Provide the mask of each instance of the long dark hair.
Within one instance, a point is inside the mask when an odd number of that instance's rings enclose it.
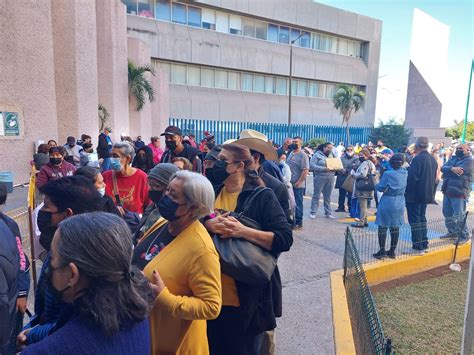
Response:
[[[328,145],[332,145],[332,143],[330,142],[326,142],[324,143],[323,143],[317,146],[316,150],[320,151],[324,151],[324,150]]]
[[[229,151],[235,161],[240,161],[244,163],[245,183],[255,186],[265,186],[264,182],[260,178],[254,166],[254,161],[249,148],[240,144],[233,143],[223,145],[222,149]]]
[[[81,314],[94,321],[109,337],[125,327],[146,318],[153,305],[154,297],[148,281],[139,270],[131,266],[132,252],[132,240],[128,226],[122,219],[115,215],[102,212],[95,212],[78,215],[64,220],[59,224],[59,237],[57,251],[61,265],[75,264],[79,270],[81,275],[86,277],[90,282],[89,286],[82,296],[76,300]]]

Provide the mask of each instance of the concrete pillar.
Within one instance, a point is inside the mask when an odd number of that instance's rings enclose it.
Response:
[[[151,136],[158,136],[163,133],[165,129],[169,123],[169,85],[168,74],[162,69],[156,69],[155,75],[152,79],[152,83],[155,90],[155,100],[151,104],[151,111],[152,125]],[[165,145],[164,139],[160,139],[161,145],[164,149]]]
[[[113,138],[117,141],[122,133],[129,133],[129,121],[128,82],[127,61],[128,57],[127,44],[126,7],[122,2],[114,0],[96,0],[97,51],[98,96],[99,103],[105,107],[110,115],[109,121],[105,123],[113,128]]]
[[[53,40],[51,18],[51,0],[39,0],[32,2],[28,0],[2,0],[0,4],[0,12],[1,16],[0,29],[0,110],[18,110],[20,114],[20,135],[11,137],[0,136],[0,171],[14,171],[14,184],[27,182],[30,170],[29,162],[34,152],[34,143],[39,140],[58,139],[54,73],[53,60]]]
[[[146,98],[146,102],[141,111],[137,111],[135,98],[131,97],[129,103],[130,136],[134,139],[139,135],[145,137],[149,137],[152,131],[151,108],[150,102]],[[128,57],[136,66],[151,65],[151,54],[149,45],[145,42],[135,38],[128,38]],[[151,81],[151,74],[149,78]]]
[[[59,0],[51,0],[53,33],[55,78],[59,135],[59,144],[64,144],[67,136],[72,135],[77,137],[84,133],[96,137],[98,130],[98,116],[97,63],[97,49],[96,12],[94,0],[67,1]]]

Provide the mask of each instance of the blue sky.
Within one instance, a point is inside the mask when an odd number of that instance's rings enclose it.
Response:
[[[474,40],[474,28],[473,24],[474,10],[474,0],[397,0],[393,1],[385,0],[318,0],[317,2],[373,17],[383,21],[382,39],[378,89],[376,119],[386,120],[392,116],[403,120],[405,112],[406,88],[408,77],[413,10],[417,8],[450,27],[448,58],[448,77],[446,81],[448,92],[443,103],[443,119],[442,126],[450,126],[454,120],[463,120],[465,111],[470,68],[473,56]],[[471,97],[469,121],[474,120],[474,92]]]

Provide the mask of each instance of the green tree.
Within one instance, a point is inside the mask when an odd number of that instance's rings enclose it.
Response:
[[[327,141],[326,139],[322,137],[317,137],[319,138],[314,138],[304,143],[304,146],[308,146],[312,149],[314,150],[315,149],[321,144],[326,143]]]
[[[110,116],[110,115],[107,110],[103,105],[99,104],[98,107],[98,114],[100,126],[99,128],[99,132],[102,132],[105,127],[106,123],[108,120]]]
[[[136,110],[139,111],[143,108],[147,95],[150,102],[154,100],[155,91],[154,90],[151,83],[146,76],[146,73],[150,73],[155,76],[154,69],[149,65],[141,66],[137,67],[133,62],[129,60],[128,63],[128,76],[129,94],[129,98],[134,97],[137,103]]]
[[[356,87],[345,85],[339,85],[336,90],[333,96],[333,104],[335,109],[339,110],[342,117],[342,124],[346,126],[347,141],[347,145],[351,144],[350,143],[350,135],[349,126],[350,120],[352,113],[356,113],[363,107],[365,100],[365,93],[362,91],[357,91]]]
[[[463,127],[463,121],[459,122],[455,121],[454,125],[446,129],[445,135],[446,137],[450,137],[454,139],[460,139],[462,135]],[[466,141],[474,141],[474,122],[468,122],[466,128]]]
[[[403,123],[397,122],[394,118],[390,118],[388,122],[384,123],[380,120],[378,126],[373,128],[369,136],[369,140],[375,143],[379,140],[382,140],[386,146],[395,149],[408,145],[411,133],[410,129],[406,129]]]

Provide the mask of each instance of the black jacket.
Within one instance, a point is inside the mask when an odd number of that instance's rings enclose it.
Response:
[[[107,158],[110,157],[110,147],[107,141],[107,136],[103,133],[101,133],[98,138],[97,154],[99,159],[103,158]]]
[[[414,157],[408,170],[407,185],[405,195],[406,202],[409,203],[430,204],[434,202],[436,179],[436,175],[438,166],[436,160],[427,151],[423,151]]]
[[[449,197],[462,198],[467,198],[470,196],[472,180],[473,166],[473,160],[471,155],[468,155],[461,158],[454,156],[447,162],[446,162],[442,168],[443,178],[443,182],[442,189],[443,193]],[[464,170],[463,175],[459,176],[452,172],[450,169],[454,167],[460,167]]]
[[[160,163],[172,163],[172,160],[177,157],[183,157],[188,159],[192,163],[193,167],[193,171],[200,173],[202,172],[202,163],[198,155],[199,154],[199,150],[195,148],[188,144],[184,144],[184,149],[180,153],[176,154],[171,151],[172,150],[167,149],[163,154]]]
[[[272,176],[261,168],[259,171],[259,175],[265,184],[265,186],[271,189],[274,193],[287,218],[288,223],[292,224],[293,222],[291,216],[291,211],[289,203],[289,197],[288,190],[285,184],[276,178]]]
[[[276,328],[276,317],[280,317],[282,313],[282,286],[279,271],[277,266],[269,284],[259,288],[236,281],[237,290],[239,298],[240,307],[223,307],[219,318],[233,321],[235,329],[239,334],[251,335],[256,335],[264,331]],[[251,208],[247,213],[246,216],[260,223],[262,230],[274,232],[274,239],[272,244],[271,253],[277,257],[281,253],[289,250],[293,242],[292,230],[280,205],[274,193],[270,190],[266,190],[259,195],[255,201],[255,208]],[[255,189],[255,186],[245,185],[237,200],[237,206],[235,212],[241,212],[245,205],[245,201],[250,197]],[[216,197],[218,195],[223,186],[223,184],[216,189]]]

